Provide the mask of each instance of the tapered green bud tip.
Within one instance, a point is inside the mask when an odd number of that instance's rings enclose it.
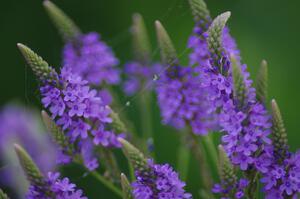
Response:
[[[17,154],[19,154],[23,152],[24,152],[24,150],[20,145],[16,144],[14,144],[14,148]]]
[[[261,65],[265,67],[267,67],[267,65],[268,65],[266,60],[262,60]]]
[[[143,21],[141,14],[137,13],[134,13],[132,19],[133,17],[133,20],[134,24],[139,23],[142,19]]]

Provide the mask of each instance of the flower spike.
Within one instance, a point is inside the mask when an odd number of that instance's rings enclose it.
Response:
[[[148,63],[150,62],[151,48],[149,39],[146,27],[143,18],[140,14],[137,13],[133,15],[133,23],[131,31],[132,31],[133,45],[134,55],[136,58],[136,60],[141,62],[142,63]]]
[[[237,179],[236,175],[235,174],[233,166],[230,161],[226,153],[221,145],[218,146],[219,152],[219,166],[221,181],[225,182],[228,186],[230,186],[236,183]]]
[[[54,69],[50,67],[48,63],[41,57],[33,51],[28,47],[20,43],[18,43],[17,46],[22,54],[27,63],[31,68],[37,77],[41,79],[42,80],[50,79],[54,79],[56,75],[56,73]]]
[[[17,144],[15,144],[14,147],[15,147],[15,151],[18,157],[20,164],[21,165],[23,170],[27,177],[27,178],[31,185],[35,186],[43,190],[48,190],[45,192],[49,195],[51,195],[52,194],[49,188],[44,179],[44,177],[43,175],[30,156],[22,147]]]
[[[9,199],[9,197],[4,193],[2,189],[0,189],[0,199]]]
[[[204,23],[202,24],[206,24],[209,23],[210,19],[210,13],[204,0],[189,0],[190,7],[193,15],[194,16],[194,20],[195,22],[199,22],[201,19]]]
[[[60,33],[63,37],[65,41],[76,39],[81,33],[80,29],[78,28],[71,18],[68,17],[63,11],[50,1],[49,0],[45,0],[43,3],[44,7],[52,21]]]
[[[207,40],[208,46],[210,52],[213,57],[214,63],[214,65],[218,67],[222,74],[222,67],[219,62],[221,61],[224,55],[225,51],[222,44],[222,39],[223,31],[228,20],[231,14],[230,12],[226,12],[216,17],[212,23],[208,30],[208,36]]]
[[[231,57],[232,73],[234,89],[233,90],[234,97],[241,109],[244,107],[246,98],[247,90],[246,90],[247,88],[245,84],[244,77],[241,68],[238,64],[236,59],[232,56]]]
[[[266,103],[268,88],[268,65],[266,61],[264,59],[261,63],[261,65],[257,75],[256,83],[256,87],[257,99],[261,102],[265,104]]]
[[[132,188],[129,181],[128,180],[125,174],[122,173],[121,176],[121,182],[123,193],[123,199],[133,199],[132,192]]]
[[[177,64],[178,60],[176,51],[174,46],[167,32],[160,22],[158,21],[155,22],[157,37],[161,52],[162,62],[167,65],[170,66],[178,65]]]
[[[280,160],[284,160],[287,152],[288,146],[287,134],[281,114],[280,110],[275,100],[274,99],[271,101],[272,123],[273,123],[272,128],[272,140],[274,148],[275,155],[277,155],[279,159]]]

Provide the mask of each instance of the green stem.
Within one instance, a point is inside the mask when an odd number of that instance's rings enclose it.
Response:
[[[213,161],[213,165],[215,166],[216,171],[219,171],[218,166],[218,154],[216,148],[215,144],[214,146],[213,136],[212,138],[212,133],[208,133],[210,134],[201,137],[201,139],[202,139],[205,146],[208,151],[212,161]]]
[[[119,183],[120,181],[120,176],[121,172],[120,171],[115,157],[113,153],[110,151],[106,149],[103,149],[103,153],[106,164],[107,164],[106,167],[108,169],[111,176],[114,182],[115,182]]]
[[[179,173],[182,180],[185,181],[186,181],[188,174],[189,167],[190,163],[190,152],[188,148],[186,147],[185,138],[186,137],[182,136],[182,142],[179,147],[178,150],[177,168],[178,173]],[[183,131],[182,133],[184,133]]]
[[[251,170],[246,173],[245,174],[249,181],[249,185],[246,191],[247,197],[249,199],[254,199],[258,198],[256,196],[256,192],[258,184],[258,180],[259,174],[258,172],[254,170]]]
[[[121,190],[114,185],[109,181],[102,176],[102,175],[95,171],[91,171],[93,172],[90,172],[90,174],[103,184],[105,186],[113,192],[118,196],[119,196],[121,199],[123,195]]]

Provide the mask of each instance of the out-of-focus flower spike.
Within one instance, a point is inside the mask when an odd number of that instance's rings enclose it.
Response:
[[[261,63],[261,65],[257,75],[256,82],[256,89],[257,99],[261,102],[265,104],[266,102],[268,90],[268,65],[266,61],[264,59]]]
[[[218,146],[219,152],[219,169],[221,181],[225,184],[229,186],[234,185],[237,181],[237,177],[235,174],[233,166],[230,161],[226,153],[221,145]]]
[[[131,144],[125,140],[121,138],[118,138],[119,142],[122,143],[123,147],[122,146],[123,150],[124,154],[125,154],[129,161],[132,165],[135,171],[137,171],[143,176],[149,176],[150,170],[147,160],[143,154],[135,147]]]
[[[33,51],[28,47],[20,43],[18,43],[17,46],[22,54],[27,63],[31,68],[35,74],[36,76],[42,80],[54,80],[56,76],[56,73],[54,69],[50,67],[46,61],[41,57]]]
[[[240,110],[244,107],[246,99],[247,90],[241,68],[238,64],[237,60],[232,56],[231,57],[232,76],[233,78],[233,87],[234,85],[233,92],[234,98],[237,102],[239,107],[240,107]]]
[[[204,0],[189,0],[190,7],[193,15],[194,17],[194,21],[197,23],[202,20],[204,23],[202,24],[206,24],[209,23],[210,17],[210,13]]]
[[[155,22],[157,38],[161,53],[161,58],[163,63],[169,66],[177,65],[178,63],[178,59],[176,51],[174,46],[167,32],[160,22],[158,21]]]
[[[51,135],[54,141],[67,152],[68,155],[72,156],[74,150],[74,146],[73,145],[65,135],[61,128],[55,124],[55,123],[50,117],[47,113],[46,111],[42,111],[41,113],[43,121],[47,129]]]
[[[124,123],[120,118],[118,113],[115,112],[111,109],[110,117],[112,118],[112,122],[111,124],[113,128],[116,133],[128,133],[128,131],[125,124]]]
[[[21,165],[23,170],[27,177],[27,178],[31,185],[35,186],[44,191],[46,195],[50,196],[52,193],[49,188],[45,181],[45,180],[41,172],[34,162],[30,156],[22,147],[17,144],[14,145],[14,146],[16,154],[17,154],[20,164]]]
[[[274,99],[271,101],[272,123],[272,136],[271,136],[274,148],[275,155],[278,156],[279,160],[284,160],[288,149],[288,143],[286,130],[284,126],[284,124],[280,110],[275,100]]]
[[[151,51],[151,47],[147,31],[143,17],[139,14],[137,13],[133,15],[133,23],[131,31],[132,31],[133,47],[134,55],[136,60],[142,63],[149,63],[150,61]]]
[[[209,50],[213,58],[214,64],[215,67],[216,65],[222,74],[222,66],[220,66],[219,62],[221,61],[223,57],[225,52],[222,41],[223,30],[231,14],[229,11],[224,13],[223,13],[215,18],[208,30],[208,34],[207,41]]]
[[[2,189],[0,189],[0,199],[9,199],[9,197],[4,193]]]
[[[123,194],[123,199],[133,199],[132,190],[132,188],[129,181],[128,180],[125,174],[122,173],[121,176],[121,182]]]
[[[60,33],[63,37],[64,40],[67,41],[72,40],[77,38],[81,33],[80,29],[78,28],[71,18],[68,17],[63,11],[50,1],[49,0],[45,0],[43,3],[45,9],[53,23],[56,27]]]

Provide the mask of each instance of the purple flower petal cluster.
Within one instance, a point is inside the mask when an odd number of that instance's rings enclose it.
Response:
[[[70,182],[71,181],[67,178],[59,179],[60,175],[59,173],[55,173],[49,172],[46,181],[47,185],[49,186],[51,191],[56,199],[87,199],[87,197],[83,196],[83,194],[82,190],[76,188],[76,185]],[[41,189],[31,185],[26,196],[26,199],[49,199],[54,197],[52,197],[46,196],[44,192]]]
[[[73,72],[74,72],[91,83],[97,85],[104,83],[111,84],[115,84],[119,83],[120,79],[120,71],[116,67],[120,61],[115,57],[113,52],[110,47],[105,44],[100,38],[99,34],[93,32],[85,35],[80,36],[77,41],[73,41],[66,44],[64,48],[63,55],[63,65],[66,66],[72,67]]]
[[[183,128],[187,125],[191,126],[192,129],[195,134],[206,134],[208,130],[213,128],[214,121],[213,112],[206,107],[211,105],[206,103],[204,96],[200,87],[202,83],[198,75],[194,73],[194,69],[189,67],[176,66],[172,66],[172,68],[168,68],[173,71],[168,70],[163,73],[157,82],[156,89],[157,94],[158,98],[158,102],[161,110],[164,123],[169,124],[179,129]]]
[[[127,78],[125,82],[124,83],[124,90],[127,95],[132,95],[141,90],[145,88],[145,89],[150,90],[153,88],[152,82],[155,81],[155,77],[160,73],[162,69],[161,65],[157,63],[155,64],[149,65],[145,65],[138,62],[130,62],[125,65],[125,69],[124,71],[127,76]]]
[[[255,165],[257,169],[262,175],[261,181],[264,185],[264,190],[266,194],[266,198],[271,199],[281,199],[293,196],[295,197],[300,191],[300,151],[298,151],[294,154],[289,152],[286,154],[286,158],[282,161],[277,157],[273,150],[272,146],[268,146],[264,151],[264,153],[255,161]]]
[[[150,175],[144,176],[137,172],[136,173],[136,182],[132,183],[134,199],[188,199],[192,198],[191,194],[185,192],[184,187],[185,183],[180,180],[177,173],[167,164],[161,165],[152,163],[154,162],[149,159],[148,164],[150,168]]]
[[[227,183],[223,182],[220,184],[215,184],[212,190],[213,193],[220,194],[222,197],[222,199],[229,199],[233,198],[240,199],[244,197],[245,195],[245,190],[249,183],[248,180],[241,178],[240,180],[232,185],[233,184],[228,185]]]
[[[23,146],[43,172],[54,169],[56,156],[57,155],[56,146],[51,141],[43,126],[38,114],[34,111],[21,106],[22,105],[8,105],[1,109],[0,118],[0,160],[3,165],[13,165],[17,164],[15,156],[13,145],[17,143]],[[9,166],[1,168],[0,177],[0,182],[5,184],[5,186],[9,186],[17,192],[22,192],[25,184],[25,178],[22,177],[22,171],[19,167]],[[18,187],[18,189],[14,188]]]
[[[121,147],[117,140],[118,136],[111,131],[105,130],[108,124],[112,122],[110,115],[111,109],[102,99],[98,94],[96,90],[90,89],[88,82],[84,80],[77,74],[73,74],[71,68],[67,67],[63,67],[56,82],[45,83],[40,89],[42,97],[42,102],[45,107],[49,109],[52,117],[56,122],[65,131],[71,142],[76,143],[78,148],[76,153],[81,153],[89,158],[84,158],[87,167],[92,170],[97,167],[96,159],[86,154],[92,154],[93,148],[87,143],[92,143],[89,139],[93,139],[93,143],[98,145],[99,144],[105,147]],[[61,156],[64,163],[69,161],[72,159],[65,157],[66,154]]]

